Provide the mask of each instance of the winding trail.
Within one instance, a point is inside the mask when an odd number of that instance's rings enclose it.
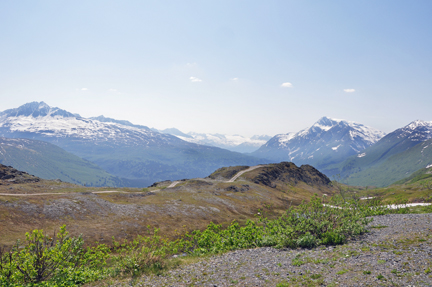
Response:
[[[43,193],[15,194],[4,193],[0,193],[0,196],[19,196],[17,197],[26,196],[34,196],[51,195],[55,195],[74,194],[72,193]],[[129,192],[112,190],[107,190],[103,191],[94,191],[89,193],[96,194],[117,193],[131,193]],[[180,181],[174,181],[168,186],[166,187],[168,188],[172,188],[176,186],[176,185],[180,183]],[[160,189],[157,189],[149,192],[156,192],[162,190]]]
[[[75,194],[75,193],[37,193],[19,194],[14,194],[4,193],[0,193],[0,196],[33,196],[52,195],[58,195],[71,194]],[[112,193],[129,193],[124,191],[106,190],[108,191],[100,191],[88,192],[91,193],[95,194]],[[83,192],[76,192],[77,195],[78,194]]]
[[[180,184],[180,181],[176,181],[172,182],[168,187],[167,185],[167,188],[171,188],[175,187],[179,182]]]
[[[233,182],[238,178],[245,173],[261,167],[265,167],[267,165],[256,165],[258,166],[254,166],[247,168],[249,169],[243,170],[239,172],[233,177],[229,180],[225,182],[231,183],[229,182]]]

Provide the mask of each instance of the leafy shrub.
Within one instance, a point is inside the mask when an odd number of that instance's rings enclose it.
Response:
[[[311,234],[309,233],[311,232],[307,232],[306,234],[300,237],[297,241],[297,245],[304,248],[312,248],[318,245],[319,245],[320,241]]]
[[[127,242],[129,241],[118,242],[113,239],[113,246],[112,251],[113,253],[112,260],[114,267],[113,271],[115,275],[121,274],[122,275],[130,275],[134,277],[148,271],[152,271],[156,273],[163,269],[165,265],[165,260],[169,255],[177,252],[179,246],[182,246],[182,243],[178,241],[170,241],[158,235],[159,229],[155,228],[153,235],[145,237],[143,236],[138,236],[133,241]]]
[[[92,281],[102,277],[103,273],[100,267],[106,264],[106,260],[108,255],[108,248],[102,244],[92,248],[83,248],[84,241],[81,236],[75,238],[69,237],[65,226],[62,226],[58,234],[51,237],[43,234],[43,230],[34,230],[30,233],[26,233],[26,239],[22,248],[19,240],[8,253],[3,248],[0,253],[0,286],[19,286],[23,284],[28,284],[33,286],[44,281],[48,281],[61,283],[65,286],[72,286]],[[57,284],[51,284],[52,287]]]

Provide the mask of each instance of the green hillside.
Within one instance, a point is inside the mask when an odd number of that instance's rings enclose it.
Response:
[[[432,166],[428,168],[422,168],[419,170],[410,175],[410,176],[393,183],[398,185],[403,184],[411,184],[428,179],[432,179]]]
[[[90,186],[118,186],[123,185],[122,180],[111,175],[96,165],[67,152],[59,147],[49,143],[41,141],[26,139],[18,139],[0,138],[0,163],[6,165],[13,167],[44,179],[59,179],[66,182]]]
[[[84,143],[80,144],[74,143],[74,145],[65,145],[65,149],[79,156],[96,164],[111,174],[123,178],[130,180],[140,180],[147,185],[149,185],[157,181],[161,181],[169,179],[180,179],[187,178],[204,177],[221,167],[227,166],[246,165],[250,166],[265,163],[269,161],[214,147],[187,144],[180,146],[152,146],[148,147],[136,146],[109,146],[89,144]]]
[[[362,151],[361,156],[352,156],[342,163],[341,164],[329,165],[322,169],[322,170],[326,175],[331,176],[339,173],[343,178],[351,174],[361,172],[373,167],[377,167],[378,166],[394,155],[404,152],[420,143],[420,141],[414,141],[404,136],[401,137],[399,130],[396,131],[385,136],[375,144]]]
[[[369,168],[361,167],[359,171],[348,175],[344,180],[344,183],[351,185],[364,185],[362,186],[371,185],[381,187],[386,186],[403,179],[409,176],[420,169],[426,169],[424,168],[432,163],[432,139],[427,141],[421,142],[403,152],[395,153],[384,160],[376,160],[374,165],[369,165]]]

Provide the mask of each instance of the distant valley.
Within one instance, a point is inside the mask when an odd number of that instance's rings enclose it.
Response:
[[[176,136],[183,140],[194,143],[205,145],[213,146],[225,149],[232,151],[244,153],[250,153],[255,151],[267,142],[267,141],[273,137],[266,135],[255,135],[251,137],[247,137],[239,135],[210,134],[206,133],[200,133],[190,132],[186,134],[175,128],[168,128],[170,129],[156,130],[162,133],[169,134]]]
[[[7,138],[23,138],[44,141],[58,146],[66,151],[95,164],[113,176],[127,179],[136,186],[147,186],[156,181],[168,179],[175,179],[201,177],[222,166],[237,165],[253,165],[265,162],[264,160],[251,156],[225,150],[220,148],[201,145],[184,141],[172,135],[159,133],[144,126],[136,126],[124,121],[115,122],[107,118],[101,120],[87,119],[58,108],[53,108],[42,102],[32,102],[15,109],[6,110],[0,113],[0,136]]]
[[[248,166],[286,161],[292,162],[298,165],[310,164],[328,176],[352,185],[367,186],[385,186],[409,176],[416,171],[432,164],[432,122],[415,121],[388,134],[359,123],[323,117],[310,127],[297,132],[282,134],[271,137],[266,135],[249,137],[244,136],[201,133],[184,133],[175,128],[159,130],[142,125],[136,125],[126,120],[118,120],[102,116],[85,118],[62,109],[51,107],[43,102],[33,102],[0,113],[0,125],[1,147],[0,162],[47,179],[57,178],[68,182],[92,186],[119,186],[146,187],[157,181],[202,177],[220,167],[243,165]]]

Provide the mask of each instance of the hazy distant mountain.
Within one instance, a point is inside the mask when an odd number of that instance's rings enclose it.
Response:
[[[249,153],[257,150],[261,146],[267,142],[271,137],[266,135],[255,135],[249,138],[244,136],[238,135],[213,134],[207,133],[200,133],[190,132],[186,134],[175,128],[169,128],[171,129],[158,130],[163,133],[174,135],[178,137],[183,140],[193,143],[205,145],[218,147],[232,151],[244,153]]]
[[[408,176],[419,169],[424,168],[432,163],[432,122],[429,122],[417,120],[402,128],[396,130],[388,134],[372,146],[357,155],[350,158],[342,164],[338,166],[338,170],[347,183],[359,185],[369,185],[384,186]]]
[[[112,175],[124,178],[141,180],[142,185],[147,185],[159,180],[200,177],[205,176],[220,167],[234,165],[253,165],[264,161],[263,160],[218,148],[200,145],[184,141],[175,136],[160,133],[143,126],[134,125],[129,122],[100,117],[99,120],[83,118],[58,108],[51,107],[43,102],[32,102],[15,109],[6,110],[0,113],[0,135],[9,138],[28,138],[42,140],[55,144],[72,153],[96,164]]]
[[[165,134],[170,134],[179,137],[188,139],[192,139],[194,138],[190,135],[186,134],[175,128],[166,128],[168,129],[160,130],[156,130],[158,131]]]
[[[7,165],[44,179],[59,179],[66,182],[90,186],[117,186],[127,184],[120,179],[111,175],[96,165],[88,161],[82,159],[50,143],[36,140],[26,139],[20,139],[0,138],[0,164]]]
[[[91,117],[88,119],[96,120],[101,122],[105,122],[107,123],[112,122],[110,123],[115,123],[123,125],[128,126],[139,128],[147,130],[149,129],[147,126],[139,125],[132,124],[132,123],[126,120],[117,120],[112,118],[106,117],[105,118],[102,114],[101,116],[95,117]]]
[[[335,163],[341,162],[353,155],[357,154],[373,144],[383,137],[384,133],[375,129],[357,123],[323,117],[309,128],[300,131],[296,133],[281,134],[274,137],[256,151],[251,154],[255,156],[271,159],[275,161],[291,161],[297,164],[309,164],[314,166],[319,169]]]

